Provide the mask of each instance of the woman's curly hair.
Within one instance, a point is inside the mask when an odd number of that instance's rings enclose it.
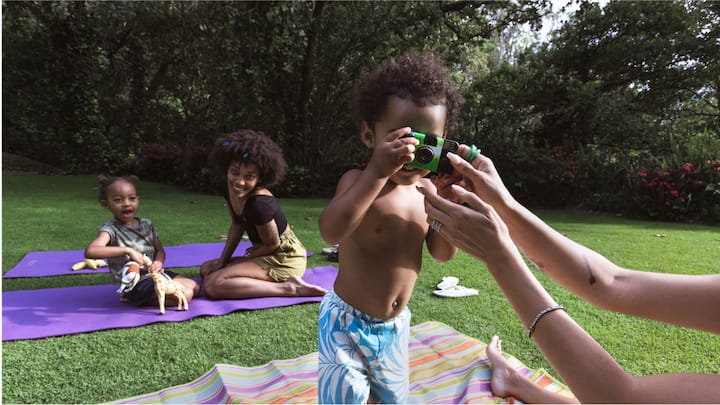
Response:
[[[407,53],[395,60],[388,60],[372,71],[363,73],[354,86],[351,99],[351,109],[355,120],[359,123],[364,121],[371,126],[384,115],[389,97],[394,96],[411,101],[420,106],[443,104],[447,107],[447,119],[446,130],[452,132],[457,126],[459,111],[463,99],[451,79],[449,72],[438,55],[431,52],[423,53]]]
[[[232,163],[236,161],[243,163],[247,162],[254,163],[258,168],[260,173],[258,184],[264,187],[268,187],[278,183],[283,179],[287,168],[287,164],[284,158],[282,150],[275,142],[262,132],[248,129],[242,129],[217,139],[210,153],[210,160],[224,175]]]

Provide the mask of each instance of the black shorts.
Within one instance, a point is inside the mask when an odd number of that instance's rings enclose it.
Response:
[[[155,283],[151,277],[147,277],[139,282],[132,290],[124,294],[123,297],[132,305],[138,307],[150,304],[155,297]],[[166,271],[163,272],[173,279],[178,275],[171,271]]]

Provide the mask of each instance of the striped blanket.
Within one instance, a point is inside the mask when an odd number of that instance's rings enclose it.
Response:
[[[507,403],[520,402],[513,398],[501,398],[493,395],[490,388],[491,369],[485,353],[486,344],[462,334],[443,324],[435,322],[426,322],[412,328],[410,342],[410,403]],[[121,400],[116,403],[317,403],[317,352],[289,360],[277,360],[258,367],[242,367],[230,365],[217,365],[202,377],[187,384],[176,386],[153,393]],[[530,370],[514,357],[510,357],[510,362],[537,384],[548,390],[572,397],[572,393],[564,386],[543,370]]]

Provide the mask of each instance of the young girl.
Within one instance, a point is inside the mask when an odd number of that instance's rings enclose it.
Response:
[[[122,300],[136,306],[151,305],[157,304],[154,288],[154,282],[148,272],[163,272],[163,263],[165,259],[165,251],[150,219],[135,217],[140,200],[136,190],[136,184],[138,180],[137,176],[114,177],[99,175],[100,191],[99,202],[112,213],[113,218],[101,227],[97,237],[89,243],[85,251],[85,257],[93,259],[107,258],[110,272],[113,281],[122,283],[118,291]],[[170,271],[164,271],[166,275],[179,281],[185,288],[185,295],[189,302],[199,291],[199,285],[192,279],[177,275]],[[174,297],[167,297],[166,305],[175,305]]]
[[[220,257],[203,263],[200,272],[203,279],[203,291],[207,297],[215,299],[236,299],[273,296],[322,296],[327,291],[321,287],[306,283],[301,278],[305,271],[307,262],[306,251],[303,245],[294,234],[276,199],[267,187],[279,182],[283,177],[287,166],[279,146],[263,133],[250,130],[242,130],[217,140],[211,153],[211,160],[226,176],[224,190],[224,195],[232,221],[225,247]],[[242,257],[231,257],[245,232],[247,232],[252,245]]]

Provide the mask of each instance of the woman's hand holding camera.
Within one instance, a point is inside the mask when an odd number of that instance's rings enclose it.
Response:
[[[465,161],[461,156],[465,157],[469,153],[470,149],[467,145],[461,145],[459,151],[460,156],[450,153],[446,155],[455,169],[453,183],[463,188],[464,190],[473,192],[485,202],[499,210],[508,207],[513,204],[514,199],[508,191],[494,166],[493,162],[481,153],[470,162]],[[459,193],[454,190],[452,194],[449,198],[454,201],[459,197]],[[449,188],[449,184],[444,186]]]

